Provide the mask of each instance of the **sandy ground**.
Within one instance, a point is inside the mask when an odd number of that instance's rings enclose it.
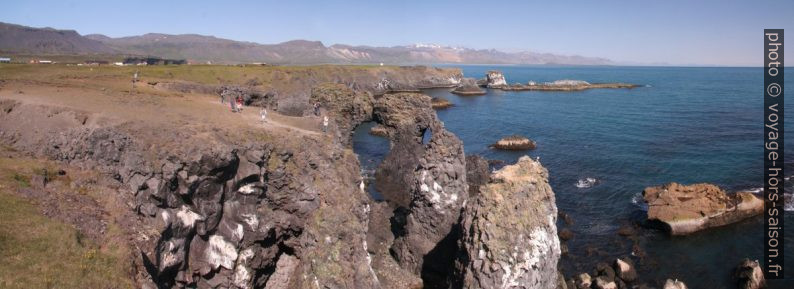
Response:
[[[0,99],[13,99],[25,103],[57,106],[85,112],[89,114],[88,123],[97,122],[121,123],[129,121],[141,121],[155,127],[162,126],[183,126],[196,128],[200,131],[213,128],[238,129],[242,128],[267,131],[276,134],[294,134],[321,135],[321,120],[317,117],[294,117],[282,115],[272,111],[267,112],[267,121],[263,123],[260,118],[260,109],[256,107],[245,107],[241,113],[233,113],[227,104],[221,104],[217,96],[202,94],[179,94],[179,96],[166,96],[143,93],[127,93],[115,91],[77,87],[56,87],[43,84],[11,82],[5,84],[0,91]]]

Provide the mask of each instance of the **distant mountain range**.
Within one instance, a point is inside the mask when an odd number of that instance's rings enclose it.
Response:
[[[73,30],[58,30],[50,28],[35,28],[0,22],[0,52],[14,54],[53,55],[90,55],[94,54],[152,56],[174,59],[184,59],[197,62],[211,61],[217,63],[241,63],[260,62],[278,64],[314,64],[325,63],[340,64],[373,63],[406,64],[434,64],[451,63],[474,64],[551,64],[574,65],[607,65],[614,64],[611,60],[602,58],[560,55],[548,53],[522,52],[511,53],[494,50],[483,50],[435,45],[416,45],[385,47],[355,46],[338,44],[327,46],[318,41],[296,40],[275,44],[262,44],[224,39],[211,36],[191,34],[173,35],[153,33],[137,36],[114,38],[99,34],[81,35]]]

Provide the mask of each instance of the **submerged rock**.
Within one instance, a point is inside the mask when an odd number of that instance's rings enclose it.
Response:
[[[453,282],[461,282],[462,288],[557,288],[557,265],[560,255],[560,246],[556,227],[557,211],[554,194],[548,182],[548,172],[541,164],[527,156],[520,158],[516,164],[506,166],[491,175],[492,182],[482,187],[480,193],[466,205],[461,217],[462,236],[459,245],[462,251],[456,263],[456,274]]]
[[[759,214],[763,211],[763,201],[749,192],[740,192],[728,195],[717,186],[709,184],[696,184],[687,186],[676,183],[672,183],[662,186],[646,188],[643,192],[643,197],[648,206],[648,220],[660,222],[671,235],[685,235],[708,228],[734,223]]]
[[[738,288],[743,289],[754,289],[765,288],[766,284],[763,272],[760,266],[758,261],[752,261],[746,258],[741,261],[741,262],[737,268],[734,275],[737,280]]]
[[[514,135],[512,136],[504,137],[491,146],[494,148],[505,150],[531,150],[536,148],[536,143],[528,138],[518,135]]]

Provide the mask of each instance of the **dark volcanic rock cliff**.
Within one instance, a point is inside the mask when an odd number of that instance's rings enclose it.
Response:
[[[462,214],[462,237],[460,241],[461,254],[456,264],[456,273],[450,283],[463,288],[557,288],[557,265],[560,255],[560,245],[557,236],[556,221],[557,211],[554,194],[548,182],[548,172],[540,163],[524,155],[516,164],[507,166],[492,174],[492,182],[481,187],[478,195],[468,202]]]
[[[397,216],[397,231],[392,251],[399,263],[408,270],[431,279],[446,275],[451,263],[445,264],[444,260],[450,260],[454,252],[454,241],[457,237],[452,227],[457,223],[460,209],[468,196],[468,189],[466,181],[465,159],[462,142],[453,134],[446,130],[433,111],[430,104],[430,97],[420,94],[393,94],[384,96],[376,101],[374,113],[375,119],[388,129],[392,145],[392,150],[377,170],[376,177],[380,183],[379,189],[399,206],[408,208]]]
[[[378,282],[369,265],[366,240],[369,208],[368,197],[356,186],[360,179],[358,161],[350,150],[308,136],[294,140],[284,138],[266,142],[244,141],[236,143],[213,137],[201,140],[172,130],[127,123],[95,125],[83,125],[86,116],[70,110],[4,101],[1,125],[4,144],[77,165],[96,168],[113,175],[128,187],[135,200],[131,207],[139,213],[142,222],[159,224],[160,232],[142,232],[135,245],[139,248],[148,277],[160,287],[178,287],[193,284],[202,288],[228,287],[251,288],[314,288],[319,285],[337,288],[378,288]],[[154,143],[147,142],[144,132],[156,132],[163,139]],[[181,138],[177,144],[166,143]]]

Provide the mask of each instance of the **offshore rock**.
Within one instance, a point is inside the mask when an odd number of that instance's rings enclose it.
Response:
[[[380,125],[375,125],[370,129],[369,134],[376,136],[384,137],[388,137],[388,130],[384,127]]]
[[[401,213],[395,212],[395,218],[400,220],[392,249],[394,255],[400,265],[407,270],[422,275],[426,282],[437,285],[445,279],[454,259],[454,242],[457,233],[453,231],[453,227],[457,222],[462,205],[468,197],[465,159],[462,142],[453,134],[446,130],[431,107],[430,97],[422,94],[406,93],[386,95],[375,101],[374,119],[388,130],[392,149],[378,168],[376,174],[378,189],[393,205],[407,209]]]
[[[453,104],[447,99],[443,97],[435,97],[431,99],[431,102],[432,108],[437,109],[443,109],[448,108],[453,106]]]
[[[696,184],[687,186],[676,183],[671,183],[663,186],[645,188],[643,192],[643,197],[648,206],[648,220],[661,223],[668,232],[673,235],[685,235],[705,229],[734,223],[759,214],[763,211],[763,201],[749,192],[740,192],[728,195],[717,186],[710,184]]]
[[[528,138],[523,136],[517,135],[511,135],[513,136],[508,136],[501,139],[491,146],[496,149],[507,150],[531,150],[536,148],[536,143]]]
[[[502,72],[494,70],[493,70],[486,72],[486,77],[485,86],[489,88],[500,88],[507,87],[508,85]]]
[[[518,83],[511,85],[505,85],[497,88],[508,91],[526,91],[530,90],[539,91],[578,91],[590,89],[607,88],[617,89],[622,88],[629,88],[629,89],[638,87],[639,85],[623,83],[590,83],[580,80],[557,80],[557,81],[541,83],[539,84],[531,81],[526,84]]]
[[[520,158],[516,164],[506,166],[491,175],[492,182],[482,187],[478,195],[468,202],[462,214],[462,237],[460,241],[461,254],[456,263],[456,272],[453,282],[462,282],[457,287],[470,288],[557,288],[557,265],[560,255],[560,247],[556,227],[557,211],[554,194],[548,182],[548,171],[538,162],[526,156]],[[578,283],[585,283],[588,288],[591,282],[589,275]]]
[[[741,262],[737,268],[734,275],[737,280],[738,288],[743,289],[757,289],[766,287],[766,282],[761,268],[758,261],[752,261],[746,258],[741,261]]]
[[[471,78],[465,78],[461,80],[461,84],[451,91],[451,93],[463,96],[485,95],[487,92],[480,88],[475,79]]]

